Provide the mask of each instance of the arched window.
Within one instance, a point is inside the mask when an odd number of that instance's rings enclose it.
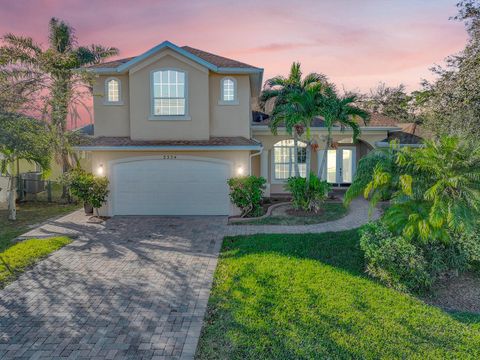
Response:
[[[105,82],[105,95],[106,93],[105,102],[107,104],[120,104],[122,103],[121,98],[121,83],[119,79],[115,78],[108,78]]]
[[[236,79],[231,77],[226,77],[221,79],[221,94],[219,103],[222,104],[238,104],[237,91],[237,86]]]
[[[298,143],[297,153],[295,153],[293,138],[287,140],[283,140],[276,143],[273,148],[273,167],[274,178],[278,180],[285,180],[295,175],[295,163],[298,163],[300,176],[305,177],[306,175],[306,148],[307,144],[300,141]]]
[[[161,118],[162,117],[178,117],[185,116],[187,111],[186,106],[186,73],[180,70],[168,69],[163,69],[152,72],[152,116]]]

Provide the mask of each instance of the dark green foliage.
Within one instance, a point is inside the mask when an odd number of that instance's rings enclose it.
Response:
[[[367,264],[366,269],[369,274],[389,286],[402,291],[421,291],[430,288],[433,282],[431,274],[427,271],[428,265],[426,260],[417,247],[402,236],[394,235],[385,225],[380,222],[376,222],[365,225],[362,229],[361,233],[360,246],[364,254]]]
[[[392,143],[388,149],[382,148],[378,148],[371,151],[359,161],[353,182],[346,192],[344,199],[345,205],[348,206],[354,198],[364,194],[369,184],[374,182],[375,173],[382,172],[395,173],[394,169],[396,166],[396,151],[398,151],[398,146]],[[378,185],[367,194],[372,200],[372,207],[380,200],[389,200],[393,193],[394,189],[388,186],[379,188]]]
[[[320,180],[314,173],[310,173],[309,178],[309,183],[304,177],[290,177],[285,185],[285,189],[291,193],[292,197],[292,204],[294,208],[306,211],[318,211],[325,200],[326,199],[331,188],[327,181]]]
[[[262,215],[262,211],[261,202],[264,188],[266,181],[263,177],[258,177],[251,175],[250,176],[230,178],[227,182],[230,188],[230,199],[237,207],[241,209],[241,216],[243,217],[247,216],[254,217]]]

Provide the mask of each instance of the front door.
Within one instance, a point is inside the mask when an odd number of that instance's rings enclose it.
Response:
[[[356,158],[356,147],[340,147],[334,150],[328,150],[327,159],[327,181],[333,184],[344,185],[351,184],[354,174],[355,170]]]

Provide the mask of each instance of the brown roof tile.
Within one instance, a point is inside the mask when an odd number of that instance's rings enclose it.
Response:
[[[244,137],[212,137],[208,140],[133,140],[128,137],[105,137],[101,136],[88,139],[86,142],[82,143],[82,146],[103,147],[148,146],[206,146],[256,146],[260,145],[258,142]]]
[[[357,120],[358,124],[363,127],[398,127],[397,122],[395,119],[387,117],[381,114],[373,113],[367,125],[361,120]],[[264,126],[269,124],[270,120],[268,115],[257,111],[252,112],[253,116],[253,126]],[[312,127],[324,127],[324,122],[322,117],[316,117],[312,123]]]
[[[387,138],[382,141],[383,142],[399,141],[400,144],[407,145],[411,145],[420,144],[424,141],[423,140],[422,138],[416,135],[402,131],[397,131],[393,132],[390,132]]]
[[[256,68],[254,66],[231,59],[207,52],[187,46],[181,47],[188,52],[214,65],[219,67],[230,68]],[[136,57],[129,57],[127,58],[119,59],[112,61],[102,63],[89,66],[88,68],[114,68],[126,63]]]

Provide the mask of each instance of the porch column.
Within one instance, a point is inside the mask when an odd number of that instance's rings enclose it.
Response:
[[[327,150],[322,149],[318,149],[317,151],[317,175],[320,175],[320,177],[322,180],[326,180],[327,176],[327,165],[325,162],[324,170],[323,168],[322,174],[318,174],[319,170],[320,172],[320,167],[322,164],[322,163],[324,156],[327,156]]]
[[[260,160],[261,176],[267,180],[265,187],[264,194],[266,196],[270,196],[270,183],[268,174],[269,164],[269,156],[270,152],[271,151],[264,149],[260,156]]]

